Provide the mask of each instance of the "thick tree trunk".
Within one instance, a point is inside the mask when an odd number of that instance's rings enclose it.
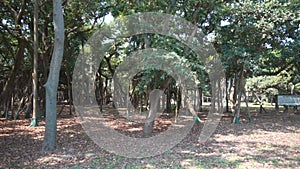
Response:
[[[144,125],[144,127],[143,131],[145,135],[149,135],[152,134],[153,130],[154,120],[155,119],[158,108],[158,103],[160,98],[163,93],[163,91],[158,89],[154,89],[149,95],[150,104],[150,108],[148,116]]]
[[[240,124],[240,117],[241,103],[241,97],[242,93],[240,87],[238,87],[238,97],[237,104],[235,108],[235,114],[234,121],[232,121],[236,124]]]
[[[64,38],[64,24],[62,8],[62,0],[53,0],[53,14],[54,28],[55,34],[54,49],[50,65],[50,70],[47,82],[44,86],[46,90],[46,118],[45,135],[43,145],[43,151],[51,151],[55,150],[56,146],[56,130],[57,126],[56,121],[57,113],[56,115],[57,101],[57,90],[59,79],[59,74],[62,60],[63,56]]]
[[[238,97],[237,103],[235,109],[235,116],[233,121],[235,124],[239,124],[240,122],[240,118],[241,104],[242,90],[243,92],[244,85],[243,80],[244,82],[244,74],[245,66],[243,63],[243,66],[239,76],[240,77],[236,79],[237,81],[235,88],[236,86],[236,93]]]

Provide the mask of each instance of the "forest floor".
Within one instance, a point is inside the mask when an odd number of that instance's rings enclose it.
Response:
[[[57,147],[56,151],[50,153],[41,151],[45,127],[44,119],[40,121],[38,127],[29,127],[30,119],[24,119],[22,115],[19,120],[8,120],[1,117],[0,122],[0,168],[68,168],[72,169],[87,168],[98,168],[102,169],[111,168],[186,168],[272,168],[300,168],[300,114],[296,114],[291,111],[287,113],[277,113],[272,109],[268,110],[268,113],[257,113],[258,109],[251,109],[251,113],[253,120],[251,124],[248,123],[245,117],[242,117],[241,124],[231,124],[232,119],[227,117],[223,117],[214,133],[205,143],[199,143],[198,139],[204,123],[195,123],[189,133],[181,142],[171,149],[161,154],[153,157],[141,158],[128,158],[111,153],[99,147],[90,139],[74,116],[64,112],[58,117],[57,126]],[[132,137],[140,137],[138,128],[142,128],[141,124],[134,124],[137,129],[133,132],[129,132],[131,123],[124,118],[116,115],[110,117],[111,125],[116,130],[122,133],[126,133]],[[161,132],[167,129],[170,124],[171,119],[161,115],[155,124],[154,133]],[[204,115],[200,113],[203,120]]]

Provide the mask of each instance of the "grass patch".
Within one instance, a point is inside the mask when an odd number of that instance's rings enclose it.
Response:
[[[241,165],[241,161],[237,160],[228,160],[223,158],[217,157],[215,158],[205,159],[197,162],[195,165],[195,167],[200,168],[206,169],[213,168],[220,168],[235,167],[239,167],[237,166]]]
[[[277,167],[282,166],[283,163],[279,160],[281,159],[271,159],[272,164]]]
[[[88,164],[89,168],[96,168],[100,166],[101,165],[100,160],[101,159],[95,159],[93,160],[92,161],[89,165]]]

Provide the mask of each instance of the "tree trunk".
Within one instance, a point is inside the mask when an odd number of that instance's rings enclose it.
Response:
[[[171,107],[171,90],[170,92],[171,88],[170,90],[170,84],[167,89],[166,98],[166,111],[167,113],[171,113],[172,112]]]
[[[175,123],[177,123],[177,120],[181,106],[181,92],[180,87],[176,87],[176,102],[175,117]],[[197,100],[196,98],[195,100]]]
[[[249,104],[249,102],[246,91],[245,87],[245,83],[243,80],[243,87],[242,92],[245,97],[246,109],[246,110],[248,117],[248,122],[251,123],[252,123],[252,120],[250,112],[248,102]]]
[[[228,83],[229,81],[227,77],[226,78],[226,112],[229,112],[229,105],[230,91],[230,85]]]
[[[245,66],[243,63],[243,66],[239,76],[236,80],[237,80],[236,87],[236,93],[238,97],[237,103],[235,107],[235,116],[233,122],[236,124],[240,124],[240,119],[241,103],[242,91],[244,87],[243,78],[244,80],[244,74]]]
[[[64,24],[62,8],[62,0],[53,0],[53,10],[54,32],[55,32],[54,49],[50,65],[50,70],[47,82],[44,86],[46,90],[46,120],[45,133],[43,145],[43,151],[51,151],[55,150],[56,146],[56,130],[57,126],[56,121],[57,116],[56,112],[57,104],[57,90],[59,79],[59,74],[62,60],[63,56],[64,38]]]
[[[233,92],[232,103],[232,107],[231,111],[234,112],[235,112],[237,104],[238,88],[239,82],[238,84],[238,80],[239,76],[238,78],[238,73],[235,73],[235,75],[233,83],[234,87],[233,85]]]
[[[32,76],[33,82],[33,113],[30,125],[31,126],[35,127],[38,126],[37,116],[38,110],[38,94],[37,90],[38,80],[37,72],[38,68],[38,22],[38,0],[35,0],[34,5],[34,48],[33,67],[33,72]]]
[[[290,94],[293,95],[294,93],[295,85],[293,84],[292,83],[291,88]]]
[[[14,119],[14,92],[12,92],[11,99],[11,119]]]
[[[17,35],[17,39],[18,49],[13,61],[14,63],[11,73],[4,86],[2,91],[0,95],[0,104],[6,104],[10,99],[11,94],[13,90],[16,85],[17,76],[22,68],[23,66],[25,50],[26,46],[28,46],[28,42],[25,37],[22,36],[22,30],[23,24],[22,24],[24,13],[24,12],[27,8],[26,7],[27,4],[26,1],[22,1],[22,3],[18,4],[21,6],[18,6],[19,10],[15,11],[10,5],[10,1],[0,1],[2,2],[1,6],[2,5],[9,7],[13,13],[13,17],[14,25],[13,25],[16,29],[10,33],[13,36]],[[1,19],[4,20],[6,19]],[[2,46],[2,41],[1,44]]]
[[[202,89],[200,86],[198,89],[199,94],[198,98],[199,96],[199,102],[198,105],[199,103],[198,109],[199,107],[198,111],[202,111],[203,101],[202,97],[203,99]]]
[[[24,56],[26,43],[24,39],[19,38],[18,41],[18,50],[14,58],[14,65],[12,69],[11,74],[7,81],[6,82],[0,95],[0,100],[1,104],[3,104],[7,102],[11,95],[10,93],[12,92],[14,86],[15,86],[14,84],[16,80],[17,75],[19,71],[22,67],[24,59]]]
[[[234,93],[235,89],[235,85],[234,87],[235,81],[234,79],[236,78],[229,78],[229,82],[228,86],[227,90],[228,88],[228,103],[230,108],[231,109],[227,111],[233,113],[234,113],[234,109],[235,101],[234,103],[235,91]]]
[[[67,79],[68,97],[69,111],[69,115],[72,115],[72,95],[71,80],[71,76],[69,72],[67,72],[66,75]]]
[[[158,103],[162,94],[163,94],[163,91],[158,89],[154,89],[149,95],[150,104],[150,108],[148,116],[144,125],[144,127],[143,131],[145,135],[149,135],[152,134],[154,122],[158,108]]]
[[[184,99],[184,105],[185,103],[184,107],[185,107],[185,105],[188,110],[194,117],[195,122],[201,122],[200,118],[198,116],[196,111],[195,111],[192,103],[193,103],[191,99],[188,95],[188,91],[185,85],[180,86],[182,87],[181,92],[184,97],[185,101]]]

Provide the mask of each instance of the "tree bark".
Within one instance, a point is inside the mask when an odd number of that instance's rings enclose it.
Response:
[[[150,108],[149,113],[147,117],[146,122],[145,122],[143,131],[145,135],[149,135],[152,134],[153,130],[154,120],[155,119],[158,108],[158,103],[162,94],[163,94],[163,91],[158,89],[154,89],[149,95],[150,104]]]
[[[240,73],[239,78],[235,79],[237,80],[236,91],[237,96],[238,94],[237,102],[235,108],[235,116],[233,122],[236,124],[240,124],[240,119],[241,103],[242,91],[244,87],[245,84],[243,83],[244,79],[244,76],[245,64],[243,63],[242,69]]]
[[[198,89],[199,94],[198,98],[199,96],[199,105],[198,109],[199,107],[198,111],[202,111],[203,101],[202,97],[203,98],[202,88],[200,86]]]
[[[38,66],[38,22],[38,0],[35,0],[34,5],[34,47],[33,72],[32,76],[33,82],[33,113],[31,122],[30,126],[32,126],[34,127],[38,125],[37,121],[38,105],[38,91],[37,93],[38,87],[37,88],[38,82],[38,78],[37,74]]]
[[[20,70],[22,67],[24,59],[25,46],[26,46],[25,40],[21,38],[19,38],[18,41],[18,50],[14,58],[15,58],[14,61],[15,62],[11,72],[11,74],[7,81],[6,82],[0,95],[0,100],[1,104],[3,104],[7,102],[11,95],[12,90],[15,85],[14,84],[16,80],[17,75]]]
[[[25,49],[28,44],[26,40],[22,35],[22,30],[21,32],[22,26],[22,19],[27,6],[27,0],[23,0],[21,4],[20,2],[19,10],[17,11],[11,6],[10,1],[1,1],[3,6],[5,7],[5,6],[10,10],[8,10],[11,14],[14,20],[14,25],[15,29],[11,31],[9,28],[9,30],[10,34],[17,39],[18,49],[16,54],[14,57],[14,65],[12,69],[11,74],[6,82],[0,95],[0,104],[6,104],[10,98],[11,94],[16,83],[17,78],[16,78],[20,70],[22,69],[23,65]]]
[[[54,44],[54,49],[50,65],[50,70],[47,82],[44,86],[46,90],[46,120],[45,133],[43,145],[43,151],[51,151],[55,150],[56,146],[56,131],[57,127],[56,120],[57,116],[56,112],[57,106],[57,90],[59,79],[59,74],[62,60],[63,56],[64,44],[64,24],[62,8],[62,0],[53,0],[53,17],[55,37]]]

